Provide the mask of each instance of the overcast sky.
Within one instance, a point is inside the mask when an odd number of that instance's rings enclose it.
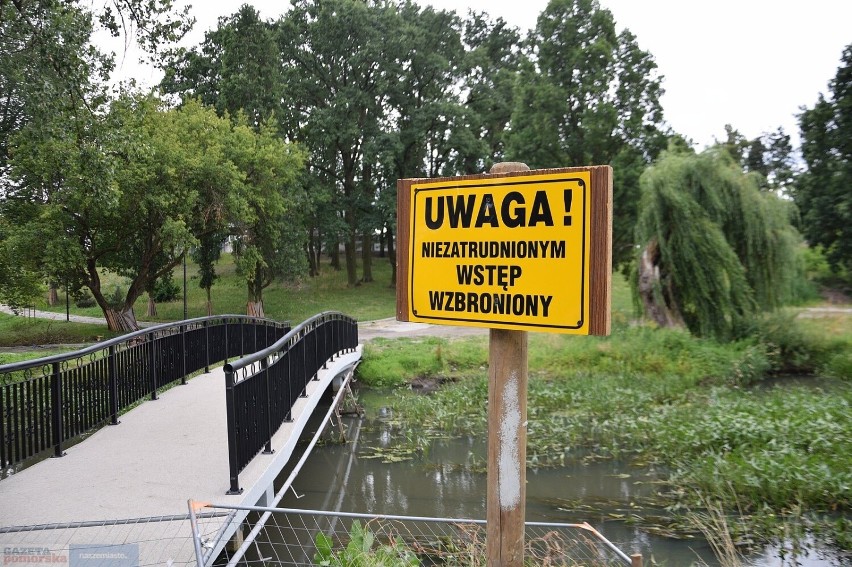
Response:
[[[664,78],[665,95],[662,99],[666,121],[676,131],[692,139],[699,149],[724,136],[724,124],[730,123],[747,137],[752,138],[782,126],[797,142],[798,132],[796,116],[802,106],[812,107],[836,72],[843,48],[852,42],[852,0],[712,0],[600,0],[600,4],[613,13],[618,29],[628,28],[636,35],[640,47],[653,55]],[[548,0],[423,0],[419,3],[464,14],[470,9],[501,17],[524,32],[533,26]],[[277,18],[291,4],[286,0],[195,0],[193,13],[198,21],[190,41],[194,45],[201,41],[204,31],[215,26],[219,16],[233,14],[243,2],[254,5],[264,18]],[[127,57],[122,70],[151,85],[157,77],[133,64],[132,57]]]

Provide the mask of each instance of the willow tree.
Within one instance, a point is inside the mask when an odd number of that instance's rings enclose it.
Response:
[[[647,316],[663,326],[685,326],[695,334],[725,339],[737,336],[755,313],[777,307],[790,298],[798,264],[796,257],[801,238],[790,223],[791,206],[771,193],[759,191],[758,176],[744,173],[727,152],[717,146],[700,154],[668,152],[642,175],[637,235],[641,248],[635,285]]]

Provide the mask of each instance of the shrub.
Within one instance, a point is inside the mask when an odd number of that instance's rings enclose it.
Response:
[[[182,287],[173,281],[170,273],[168,273],[156,282],[152,296],[153,300],[158,303],[174,301],[178,299],[182,291]]]
[[[79,294],[75,296],[74,303],[76,307],[81,308],[88,308],[96,306],[96,301],[89,291],[82,290]]]

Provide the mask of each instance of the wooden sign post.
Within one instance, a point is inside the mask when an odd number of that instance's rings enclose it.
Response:
[[[530,171],[524,163],[495,164],[490,174],[438,179],[405,179],[398,181],[398,249],[397,320],[490,328],[488,414],[487,562],[491,566],[522,567],[524,555],[528,356],[528,330],[606,336],[610,330],[612,171],[609,166]]]

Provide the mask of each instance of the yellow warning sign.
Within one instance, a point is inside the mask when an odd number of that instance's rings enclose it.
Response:
[[[408,264],[409,320],[432,323],[585,334],[589,334],[590,175],[588,170],[501,178],[432,181],[416,180],[410,186],[410,256]]]

